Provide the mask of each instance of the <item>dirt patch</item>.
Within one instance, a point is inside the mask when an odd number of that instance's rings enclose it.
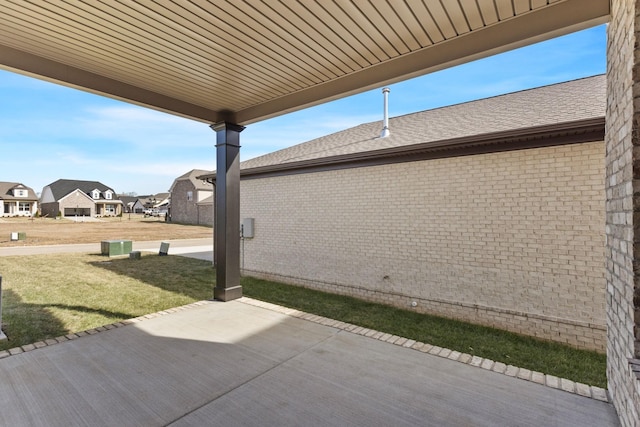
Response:
[[[211,227],[166,223],[163,218],[144,217],[140,215],[131,215],[131,219],[126,213],[122,218],[104,218],[99,221],[74,221],[62,219],[40,218],[3,218],[0,222],[0,247],[13,246],[70,244],[75,243],[91,243],[114,239],[125,239],[138,241],[200,238],[213,237],[213,231]],[[23,240],[11,241],[11,233],[24,233],[27,237]]]

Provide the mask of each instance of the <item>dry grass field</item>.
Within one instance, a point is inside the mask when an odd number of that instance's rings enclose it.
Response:
[[[166,223],[163,218],[149,217],[145,218],[142,214],[128,216],[126,213],[122,218],[104,218],[77,222],[66,219],[36,218],[0,218],[0,247],[31,245],[29,246],[82,243],[92,243],[110,239],[127,239],[139,241],[200,238],[213,237],[213,231],[211,227]],[[26,240],[11,241],[11,232],[26,232]]]

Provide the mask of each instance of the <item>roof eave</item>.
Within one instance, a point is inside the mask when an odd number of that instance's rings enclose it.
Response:
[[[388,163],[422,160],[434,158],[531,148],[604,140],[604,116],[590,119],[476,135],[371,151],[264,166],[240,170],[241,178],[257,178],[272,175],[312,172],[330,169],[367,166]],[[215,173],[199,177],[200,179],[215,180]]]

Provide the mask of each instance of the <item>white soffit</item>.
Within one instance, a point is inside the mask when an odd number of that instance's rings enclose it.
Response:
[[[0,0],[0,67],[10,70],[209,123],[225,120],[246,124],[437,70],[605,22],[609,14],[609,0],[262,0],[124,1]]]

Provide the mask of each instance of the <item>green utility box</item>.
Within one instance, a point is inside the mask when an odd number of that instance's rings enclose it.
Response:
[[[101,254],[111,256],[126,255],[132,252],[132,240],[107,240],[101,242]]]

